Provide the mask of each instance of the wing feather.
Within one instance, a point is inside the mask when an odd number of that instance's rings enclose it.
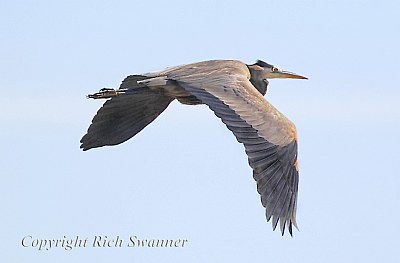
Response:
[[[162,92],[151,90],[145,87],[142,87],[130,92],[129,95],[121,95],[107,100],[99,110],[93,119],[91,124],[88,129],[87,134],[82,137],[81,142],[81,149],[86,150],[107,145],[115,145],[123,142],[134,136],[161,114],[173,99],[164,95]],[[122,85],[126,85],[132,80],[125,80]]]

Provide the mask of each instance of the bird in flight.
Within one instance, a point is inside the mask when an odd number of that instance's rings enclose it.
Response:
[[[108,99],[94,117],[86,135],[82,137],[80,147],[85,151],[93,148],[119,144],[133,137],[162,113],[172,101],[176,99],[181,103],[191,105],[206,104],[234,135],[238,141],[244,145],[250,167],[253,169],[253,176],[257,183],[257,190],[261,197],[262,204],[266,209],[266,217],[268,222],[272,219],[272,226],[274,231],[279,223],[282,236],[286,227],[292,236],[292,225],[297,228],[296,215],[299,175],[297,157],[298,140],[295,125],[281,113],[264,98],[268,85],[268,79],[281,78],[308,79],[293,73],[280,70],[274,66],[260,60],[250,66],[236,60],[212,60],[168,68],[162,71],[137,75],[131,75],[125,78],[118,89],[102,89],[97,93],[87,96],[94,99]]]

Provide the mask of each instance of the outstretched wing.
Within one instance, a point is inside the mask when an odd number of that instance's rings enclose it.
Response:
[[[238,64],[222,74],[217,68],[228,68],[219,66],[207,73],[201,72],[198,67],[191,75],[184,69],[169,72],[168,78],[176,81],[181,87],[195,96],[208,106],[234,134],[239,142],[243,143],[248,157],[249,163],[253,170],[253,175],[257,183],[257,189],[261,197],[261,201],[266,210],[267,222],[271,219],[274,231],[280,220],[280,228],[283,236],[286,224],[291,235],[293,224],[297,229],[296,218],[296,210],[299,174],[297,164],[297,140],[295,126],[284,116],[270,104],[264,98],[250,82],[247,78],[248,70],[244,64]]]
[[[173,99],[165,95],[162,90],[154,91],[142,85],[137,84],[137,80],[142,80],[146,77],[133,75],[126,78],[121,85],[120,89],[129,89],[129,92],[116,96],[105,102],[94,117],[86,135],[81,138],[81,149],[88,150],[92,148],[101,147],[107,145],[114,145],[122,143],[135,135],[149,124],[163,112]]]

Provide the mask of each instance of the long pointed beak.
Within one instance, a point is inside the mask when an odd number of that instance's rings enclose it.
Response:
[[[283,71],[276,71],[271,73],[272,78],[285,78],[302,79],[308,79],[308,78],[291,72]]]

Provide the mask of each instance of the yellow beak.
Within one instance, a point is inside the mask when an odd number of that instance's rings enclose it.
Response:
[[[283,71],[275,71],[271,73],[270,74],[269,78],[285,78],[302,79],[308,79],[308,78],[291,72]]]

